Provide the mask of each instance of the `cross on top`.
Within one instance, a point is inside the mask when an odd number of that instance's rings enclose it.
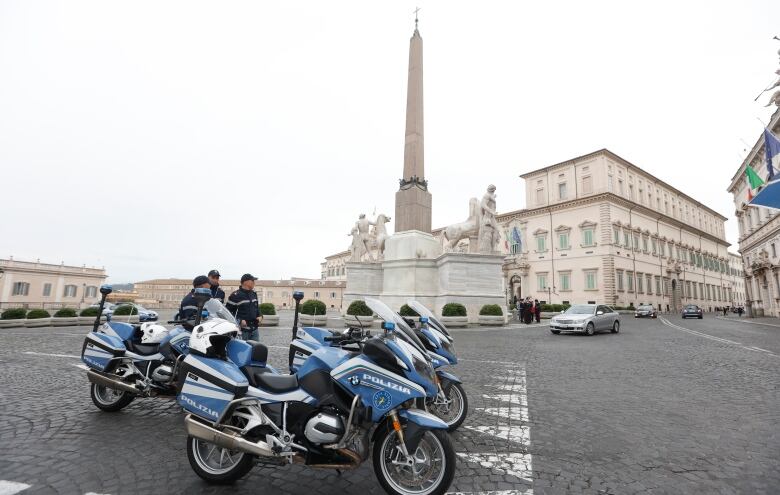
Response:
[[[418,19],[418,13],[421,9],[418,7],[417,7],[414,12],[415,14],[415,29],[417,29]]]

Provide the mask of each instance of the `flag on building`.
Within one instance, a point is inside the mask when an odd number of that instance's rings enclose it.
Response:
[[[775,169],[780,168],[780,140],[771,133],[768,129],[764,129],[764,144],[766,161],[766,165],[768,173],[768,180],[773,180],[775,173]]]
[[[513,227],[512,232],[512,236],[514,243],[518,245],[517,252],[522,252],[522,247],[520,235],[518,230],[517,227]]]
[[[761,186],[765,183],[752,168],[750,165],[746,165],[746,169],[745,172],[747,177],[748,183],[748,200],[752,201],[753,197],[752,190]]]
[[[509,234],[508,230],[506,230],[504,231],[505,235],[505,248],[507,251],[508,253],[509,249]]]

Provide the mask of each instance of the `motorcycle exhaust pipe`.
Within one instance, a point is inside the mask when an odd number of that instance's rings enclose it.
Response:
[[[127,383],[104,374],[99,373],[93,370],[88,370],[87,373],[88,380],[92,383],[103,386],[107,388],[124,392],[135,394],[141,394],[140,390],[134,386]]]
[[[211,427],[195,419],[189,413],[185,418],[185,423],[187,434],[192,437],[205,441],[230,450],[238,451],[258,456],[274,456],[273,452],[267,443],[260,441],[256,442],[251,442],[240,437],[228,434]]]

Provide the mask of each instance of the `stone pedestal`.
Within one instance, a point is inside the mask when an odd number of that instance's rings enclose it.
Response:
[[[432,197],[430,193],[417,187],[413,186],[407,189],[397,191],[395,199],[395,232],[400,233],[407,231],[419,231],[428,233],[431,232],[432,204]]]

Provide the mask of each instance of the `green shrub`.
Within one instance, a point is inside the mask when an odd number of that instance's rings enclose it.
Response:
[[[362,316],[369,317],[373,316],[373,312],[367,305],[363,300],[354,300],[349,306],[347,310],[347,315]]]
[[[12,308],[6,310],[2,312],[2,315],[0,315],[0,319],[5,320],[20,319],[24,319],[28,310],[21,308]]]
[[[48,318],[51,316],[49,312],[45,310],[41,309],[32,309],[34,310],[30,310],[27,314],[27,319],[33,319]]]
[[[75,309],[71,308],[62,308],[55,312],[54,317],[76,317],[77,313]]]
[[[327,310],[326,305],[322,301],[310,299],[304,302],[301,306],[300,313],[307,315],[325,315]]]
[[[260,314],[263,315],[276,315],[276,311],[275,307],[273,303],[261,303],[259,306]]]
[[[557,312],[564,311],[570,307],[570,304],[544,304],[540,307],[543,312]]]
[[[463,317],[467,316],[467,311],[464,305],[457,303],[448,303],[443,306],[442,312],[442,317]]]
[[[420,315],[405,303],[404,305],[402,305],[399,311],[399,315],[406,317],[417,317]]]
[[[99,312],[99,308],[97,307],[89,307],[82,310],[79,315],[83,317],[93,317],[97,316]]]
[[[480,310],[479,315],[484,316],[503,316],[503,312],[501,307],[496,304],[488,304],[483,306]]]
[[[116,308],[113,312],[113,316],[123,316],[136,315],[138,314],[138,310],[135,306],[131,305],[121,305]]]

